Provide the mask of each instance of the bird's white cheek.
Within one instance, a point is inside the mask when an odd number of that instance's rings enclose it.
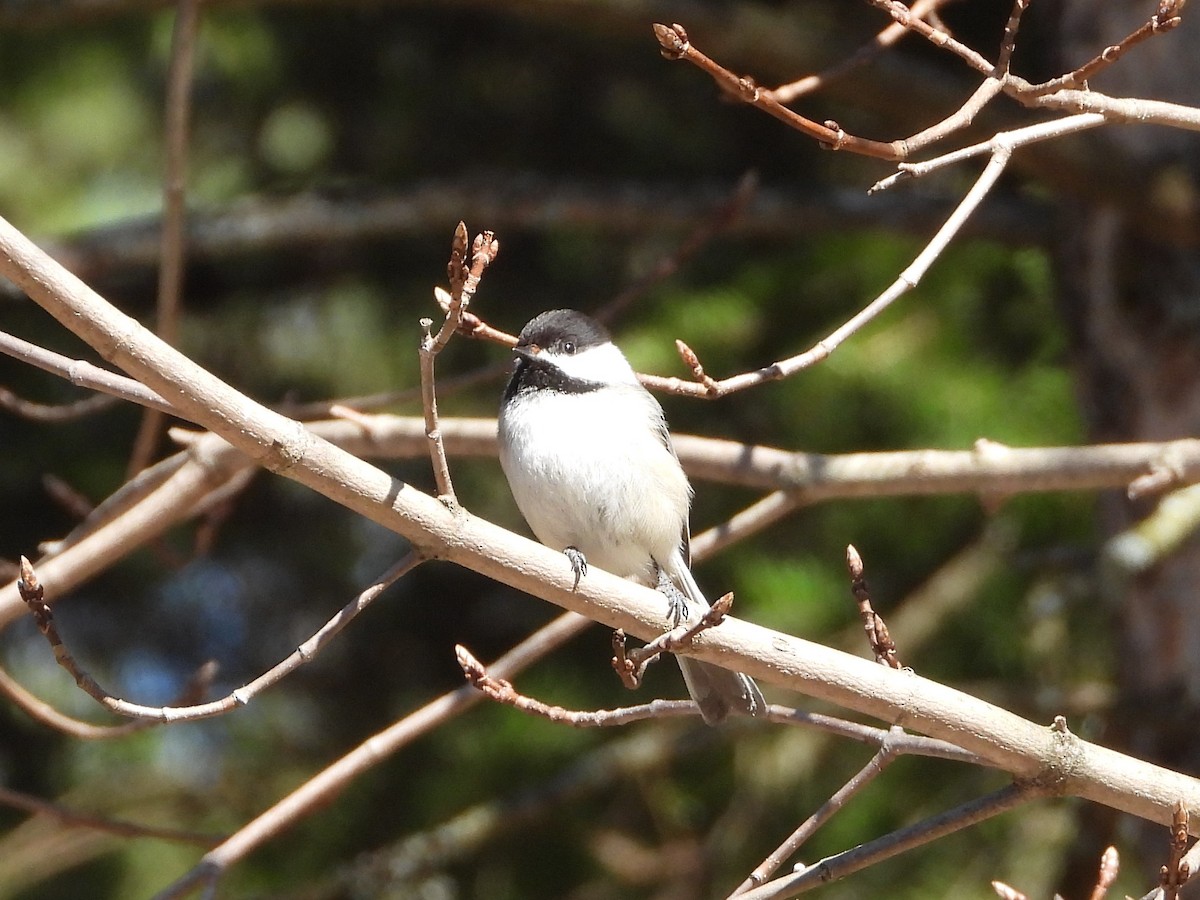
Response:
[[[567,375],[581,381],[605,384],[638,384],[636,374],[624,356],[616,346],[610,343],[590,348],[574,355],[555,355],[550,359]]]

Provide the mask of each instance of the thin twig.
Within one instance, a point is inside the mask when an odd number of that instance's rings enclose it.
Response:
[[[851,592],[857,603],[865,634],[877,662],[895,669],[904,668],[897,656],[895,644],[882,617],[873,609],[869,591],[865,579],[865,567],[860,555],[854,545],[848,545],[846,551],[846,564],[851,580]]]
[[[1008,74],[1012,57],[1015,47],[1021,19],[1031,0],[1014,0],[1012,10],[1004,29],[1004,33],[995,67],[997,76],[1002,77]]]
[[[186,180],[189,138],[189,126],[196,39],[199,26],[199,0],[178,0],[172,36],[165,107],[164,143],[166,152],[163,180],[163,207],[157,303],[157,334],[169,343],[177,343],[186,250]],[[132,449],[128,470],[130,476],[146,467],[153,457],[166,418],[160,411],[150,410],[144,415]]]
[[[741,895],[739,900],[779,900],[808,891],[916,847],[923,845],[1007,811],[1043,794],[1046,788],[1033,783],[1024,782],[1011,785],[990,794],[825,859],[790,875],[786,875]]]
[[[1185,0],[1162,0],[1156,11],[1147,22],[1115,44],[1108,46],[1096,56],[1076,69],[1061,76],[1038,84],[1022,86],[1020,94],[1026,96],[1038,96],[1059,91],[1063,89],[1086,90],[1088,81],[1118,60],[1130,48],[1151,37],[1167,33],[1181,23],[1180,16]]]
[[[114,725],[99,725],[87,722],[65,715],[29,692],[4,670],[0,667],[0,693],[37,722],[76,739],[87,740],[105,740],[121,738],[156,724],[153,720],[145,719],[134,720]],[[175,701],[179,706],[193,702],[206,694],[216,673],[216,665],[204,664],[189,680]]]
[[[895,160],[902,159],[903,148],[895,143],[888,144],[857,137],[847,133],[833,122],[818,123],[797,114],[775,99],[771,91],[761,89],[749,76],[737,76],[704,54],[692,45],[684,28],[677,23],[672,25],[654,24],[653,29],[664,57],[673,60],[683,59],[705,72],[730,96],[756,107],[800,132],[816,139],[823,147],[833,150],[845,150],[876,158]]]
[[[916,287],[927,270],[948,245],[1004,172],[1013,149],[1007,142],[1001,141],[994,146],[991,159],[973,186],[922,251],[885,291],[858,313],[807,351],[758,370],[735,375],[719,381],[704,376],[699,361],[685,344],[681,351],[686,350],[685,359],[694,372],[701,372],[701,380],[685,381],[680,379],[642,376],[641,380],[646,386],[666,392],[714,399],[764,383],[782,380],[825,359],[850,337],[875,319],[897,299]]]
[[[870,761],[851,778],[759,864],[749,876],[730,894],[730,898],[739,896],[763,884],[823,825],[837,812],[845,807],[849,800],[882,773],[899,756],[894,746],[886,740]],[[892,731],[902,735],[903,730],[894,726]]]
[[[693,561],[700,562],[764,530],[804,505],[803,496],[796,491],[777,490],[763,497],[737,513],[728,520],[692,537],[690,545]]]
[[[38,403],[19,397],[7,388],[0,387],[0,408],[4,408],[16,415],[29,420],[45,423],[60,423],[78,420],[110,408],[115,404],[116,398],[103,395],[93,395],[70,403],[51,405]]]
[[[692,700],[655,700],[650,703],[610,710],[578,711],[551,705],[522,694],[509,682],[492,674],[464,646],[456,645],[456,657],[469,683],[493,700],[531,714],[578,727],[606,727],[623,725],[649,718],[698,716],[698,708]],[[835,717],[773,704],[767,708],[767,719],[773,723],[790,727],[806,727],[880,748],[888,747],[893,755],[915,755],[988,766],[987,760],[945,741],[907,733],[898,728],[882,729]]]
[[[72,359],[0,331],[0,352],[62,378],[75,385],[98,391],[148,407],[172,412],[174,408],[158,394],[135,380],[101,368],[84,360]]]
[[[909,33],[909,29],[894,21],[878,33],[875,38],[849,55],[816,74],[807,76],[764,92],[780,103],[785,104],[827,86],[849,72],[866,64]],[[924,19],[951,0],[917,0],[912,7],[912,15]]]
[[[757,175],[751,171],[741,178],[732,193],[688,234],[673,252],[660,258],[649,272],[626,287],[615,297],[593,313],[594,318],[606,324],[610,323],[653,286],[675,275],[686,261],[691,259],[723,232],[731,227],[744,212],[757,192],[759,184]],[[929,0],[929,2],[944,2],[944,0]]]
[[[486,667],[462,645],[455,645],[456,658],[469,684],[491,700],[557,723],[579,728],[616,727],[647,719],[699,715],[699,708],[694,701],[657,699],[645,704],[608,710],[570,710],[563,707],[549,704],[519,693],[510,682],[488,674]]]
[[[717,599],[698,621],[688,624],[683,624],[660,635],[642,647],[626,652],[624,632],[620,629],[615,630],[613,639],[614,655],[611,664],[624,684],[631,690],[639,686],[647,666],[661,654],[677,652],[688,648],[697,635],[720,624],[729,613],[733,603],[733,594],[729,592]]]
[[[776,704],[770,704],[767,709],[767,719],[773,724],[807,727],[878,748],[890,743],[897,755],[915,755],[995,768],[986,759],[955,744],[942,740],[919,735],[866,725],[836,717],[794,709]]]
[[[939,48],[947,50],[960,58],[971,68],[983,75],[990,76],[995,72],[997,67],[972,48],[958,41],[944,31],[932,25],[923,18],[915,15],[912,9],[897,0],[867,0],[871,5],[889,15],[899,24],[925,38]]]
[[[0,786],[0,804],[31,813],[52,818],[64,826],[86,828],[125,838],[150,838],[211,848],[221,840],[221,836],[141,824],[83,813],[61,804],[51,802]]]
[[[470,685],[464,685],[433,700],[362,743],[256,817],[203,857],[192,870],[156,895],[154,900],[173,900],[203,886],[212,885],[228,868],[287,827],[325,807],[354,780],[414,740],[462,713],[483,699],[483,695]],[[589,619],[573,613],[564,613],[528,637],[491,666],[492,673],[499,678],[509,678],[536,662],[592,624]]]
[[[423,331],[419,351],[422,396],[427,438],[439,499],[451,506],[457,505],[442,437],[439,427],[434,370],[436,358],[462,324],[463,316],[477,288],[484,271],[498,253],[499,245],[492,232],[486,231],[476,236],[470,247],[471,255],[467,258],[468,234],[465,224],[460,221],[454,233],[448,271],[450,283],[450,303],[441,327],[435,336],[431,333],[432,319],[424,318],[419,321]]]
[[[120,699],[103,689],[77,661],[61,639],[34,568],[25,557],[21,557],[21,578],[18,584],[21,595],[33,614],[38,627],[53,649],[56,661],[71,674],[78,686],[102,705],[116,714],[137,720],[170,723],[215,717],[246,705],[256,696],[298,668],[312,661],[340,631],[385,590],[423,561],[417,553],[410,552],[346,605],[331,619],[286,658],[259,677],[218,700],[181,706],[149,707]]]
[[[1119,872],[1119,855],[1116,847],[1110,846],[1102,853],[1095,886],[1088,900],[1105,900],[1108,891],[1115,882]]]
[[[1168,862],[1160,869],[1160,886],[1163,892],[1163,900],[1177,900],[1179,889],[1187,883],[1190,875],[1190,863],[1184,859],[1189,837],[1189,814],[1186,806],[1181,800],[1174,809],[1170,836]]]

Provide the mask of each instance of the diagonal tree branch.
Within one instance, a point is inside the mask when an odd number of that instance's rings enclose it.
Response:
[[[197,419],[265,468],[297,481],[409,539],[419,554],[448,560],[648,641],[659,634],[666,612],[660,593],[596,570],[574,588],[573,575],[558,552],[515,535],[459,509],[451,511],[431,497],[339,449],[298,424],[250,400],[167,345],[48,258],[7,222],[0,218],[0,273],[16,281],[31,297],[113,363],[142,380],[188,416]],[[730,617],[695,639],[688,655],[954,743],[1046,791],[1090,799],[1154,821],[1169,823],[1176,803],[1182,800],[1196,822],[1200,816],[1200,781],[1078,739],[1061,720],[1048,729],[958,691],[906,671],[894,670]]]

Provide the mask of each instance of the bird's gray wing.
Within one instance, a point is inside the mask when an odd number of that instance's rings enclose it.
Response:
[[[646,395],[655,413],[654,420],[656,433],[664,447],[677,459],[677,455],[672,442],[670,431],[665,418],[665,414],[656,398],[647,391]],[[691,563],[690,542],[690,524],[686,519],[683,525],[682,544],[682,551],[685,564],[690,568]]]

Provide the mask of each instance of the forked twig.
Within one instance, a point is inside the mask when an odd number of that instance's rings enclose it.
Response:
[[[1032,782],[1022,782],[1013,784],[987,795],[827,858],[792,874],[783,876],[738,896],[740,900],[781,900],[828,882],[840,879],[876,863],[1003,813],[1043,794],[1047,788]]]
[[[674,60],[684,59],[709,74],[728,95],[760,109],[786,124],[819,141],[823,147],[834,150],[847,150],[868,156],[890,160],[901,159],[902,149],[895,144],[887,144],[849,135],[833,122],[818,123],[797,114],[774,98],[772,91],[761,89],[749,76],[737,76],[692,46],[684,27],[676,23],[672,25],[654,24],[653,29],[664,57]]]
[[[730,895],[731,900],[765,883],[819,828],[848,803],[850,799],[880,775],[899,756],[891,743],[885,742],[869,762],[836,792],[769,855],[754,870]],[[903,734],[902,729],[893,726],[892,733]]]
[[[782,380],[825,359],[847,339],[875,319],[900,297],[917,286],[934,261],[939,257],[997,181],[1011,158],[1013,146],[1005,141],[998,141],[993,148],[990,161],[972,187],[921,252],[883,293],[809,350],[760,369],[736,375],[717,381],[706,375],[695,353],[685,343],[678,346],[683,360],[693,373],[693,381],[642,375],[641,382],[648,387],[670,393],[714,399],[764,383]]]
[[[699,716],[699,708],[693,700],[667,700],[657,699],[645,704],[609,710],[580,711],[549,704],[519,693],[510,682],[491,676],[477,658],[461,645],[455,645],[456,659],[469,683],[491,700],[557,723],[579,728],[615,727],[650,718],[689,716]]]
[[[1163,34],[1173,29],[1181,23],[1180,15],[1187,0],[1161,0],[1155,12],[1147,22],[1115,44],[1105,47],[1098,55],[1069,73],[1039,84],[1022,86],[1020,93],[1026,96],[1039,96],[1065,89],[1074,90],[1086,90],[1088,80],[1120,59],[1128,49],[1151,37]]]
[[[624,630],[618,629],[613,634],[614,656],[610,662],[627,689],[636,689],[640,684],[647,666],[660,655],[686,649],[697,635],[710,628],[717,626],[731,610],[734,595],[730,592],[719,597],[698,621],[681,625],[662,634],[642,647],[630,651],[626,650]]]
[[[657,700],[646,704],[610,710],[578,711],[548,704],[521,694],[508,681],[495,676],[464,647],[456,645],[456,657],[465,676],[472,686],[496,702],[511,706],[525,712],[576,727],[604,727],[624,725],[650,718],[656,718],[699,715],[698,707],[693,700]],[[887,750],[889,756],[915,755],[987,766],[986,760],[953,744],[919,735],[909,734],[898,728],[882,729],[823,714],[804,711],[778,705],[769,705],[766,716],[773,724],[809,728]]]
[[[451,288],[449,305],[442,325],[435,336],[431,331],[433,320],[425,317],[419,321],[423,331],[419,351],[422,396],[427,438],[439,499],[453,506],[457,505],[442,437],[439,427],[434,372],[435,359],[462,324],[463,315],[475,292],[484,271],[498,253],[499,245],[491,231],[485,231],[478,235],[470,246],[470,256],[468,261],[468,234],[465,224],[460,221],[454,233],[448,271]]]

